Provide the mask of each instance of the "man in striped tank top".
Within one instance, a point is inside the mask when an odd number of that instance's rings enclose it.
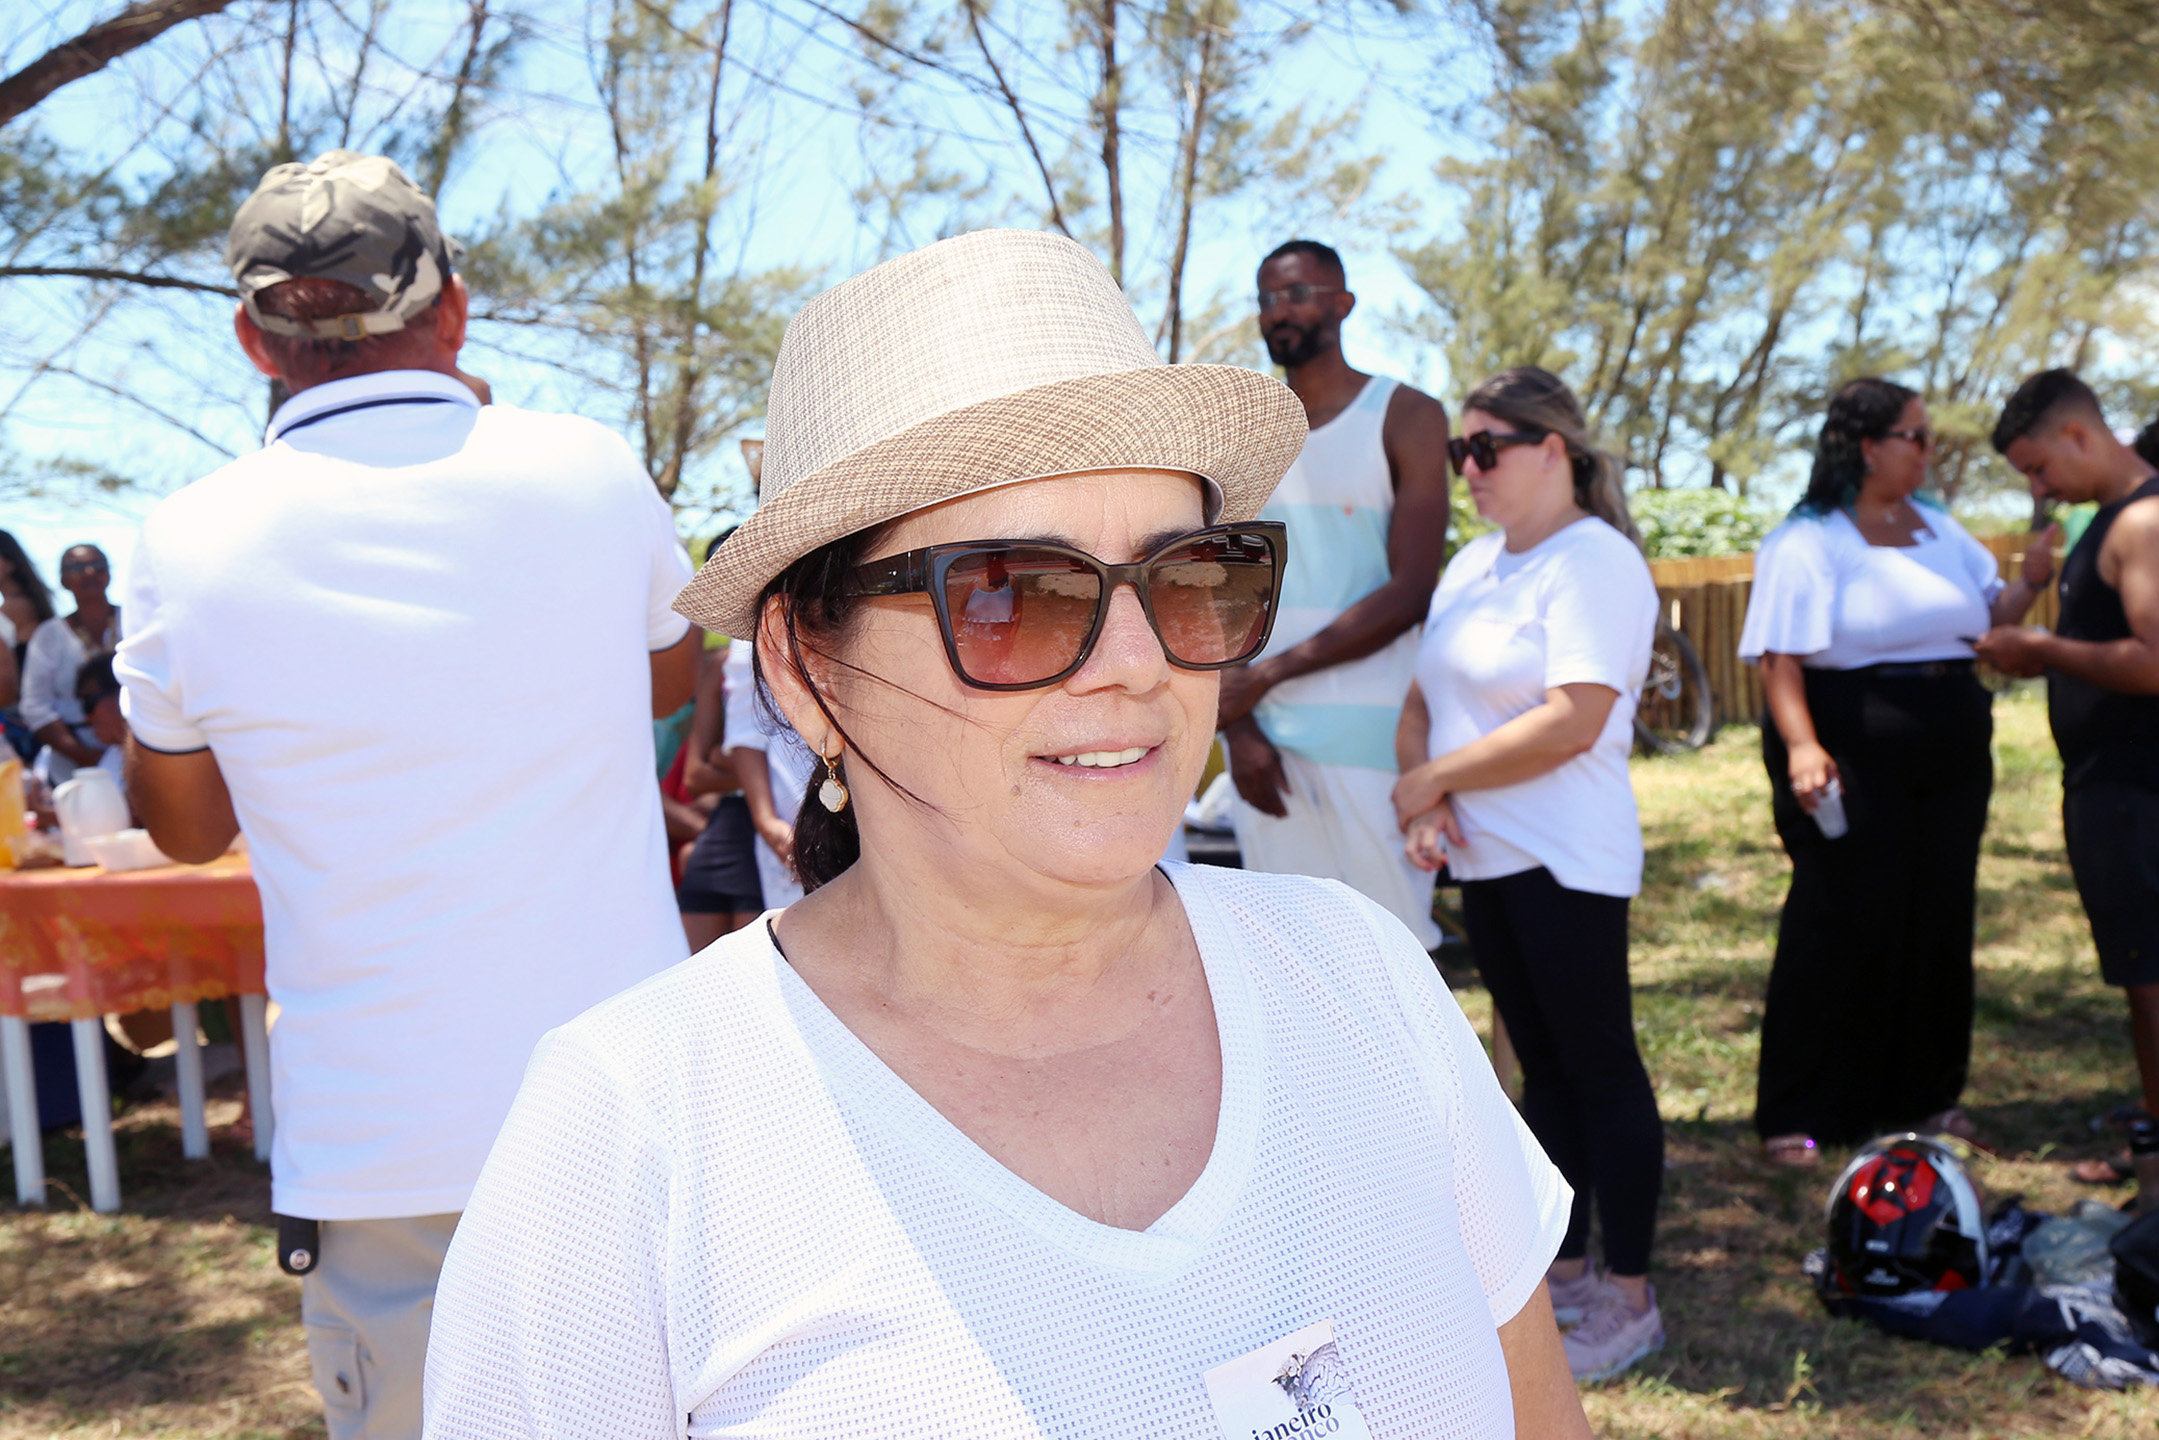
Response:
[[[1337,878],[1398,915],[1428,948],[1440,939],[1430,914],[1431,878],[1406,860],[1390,797],[1396,778],[1395,733],[1411,676],[1417,633],[1437,584],[1448,519],[1447,416],[1440,402],[1408,386],[1353,370],[1342,355],[1339,330],[1355,304],[1338,252],[1319,242],[1293,239],[1269,254],[1258,269],[1259,326],[1271,356],[1305,406],[1311,430],[1302,452],[1261,515],[1289,526],[1289,560],[1273,635],[1265,652],[1248,666],[1224,672],[1219,718],[1237,791],[1235,830],[1247,868]]]

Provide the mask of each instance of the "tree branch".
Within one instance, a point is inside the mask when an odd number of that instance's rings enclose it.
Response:
[[[94,267],[27,266],[0,266],[0,278],[71,278],[131,284],[144,287],[174,289],[237,298],[237,292],[229,287],[190,279]]]
[[[236,452],[185,421],[152,403],[137,393],[67,366],[49,364],[43,367],[44,373],[66,377],[93,389],[139,407],[155,417],[229,459],[235,457]]]
[[[437,195],[445,182],[454,151],[463,138],[467,122],[466,108],[468,91],[472,86],[481,63],[484,31],[489,19],[488,0],[471,0],[468,43],[463,60],[452,82],[451,98],[443,113],[437,134],[425,153],[422,187],[429,195]]]
[[[1062,213],[1056,185],[1035,138],[1024,107],[1006,80],[988,45],[980,24],[979,0],[965,0],[964,6],[972,35],[1005,102],[1014,115],[1020,131],[1044,185],[1052,220],[1058,231],[1070,237],[1071,231]]]
[[[61,87],[101,70],[113,60],[153,40],[175,25],[225,10],[234,0],[139,0],[111,19],[100,23],[48,51],[0,82],[0,126],[29,110]]]

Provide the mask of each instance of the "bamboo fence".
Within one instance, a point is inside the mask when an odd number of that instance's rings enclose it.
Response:
[[[1687,636],[1706,666],[1718,723],[1755,723],[1761,715],[1763,699],[1756,668],[1738,659],[1737,648],[1751,590],[1753,555],[1652,561],[1651,570],[1668,621]],[[2024,536],[2013,534],[1982,538],[1981,543],[1995,554],[2004,579],[2014,576],[2022,561]],[[2052,628],[2058,608],[2058,591],[2050,584],[2034,606],[2028,622]]]

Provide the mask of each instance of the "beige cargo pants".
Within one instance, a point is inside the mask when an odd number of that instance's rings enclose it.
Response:
[[[303,1277],[303,1314],[314,1383],[324,1402],[329,1440],[419,1440],[422,1428],[422,1387],[436,1284],[459,1215],[446,1214],[411,1218],[322,1222],[318,1266]]]

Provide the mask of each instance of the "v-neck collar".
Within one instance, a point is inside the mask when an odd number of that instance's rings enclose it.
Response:
[[[1000,1163],[912,1088],[831,1011],[785,959],[766,930],[769,967],[781,1003],[793,1018],[841,1109],[913,1145],[972,1194],[1077,1258],[1109,1268],[1141,1274],[1170,1274],[1193,1262],[1236,1205],[1256,1154],[1264,1091],[1261,1028],[1251,982],[1233,956],[1218,953],[1209,938],[1226,932],[1212,899],[1199,884],[1188,889],[1173,876],[1169,880],[1186,910],[1212,1000],[1222,1059],[1221,1098],[1213,1144],[1203,1171],[1183,1197],[1144,1231],[1127,1230],[1085,1217],[1043,1192]]]

